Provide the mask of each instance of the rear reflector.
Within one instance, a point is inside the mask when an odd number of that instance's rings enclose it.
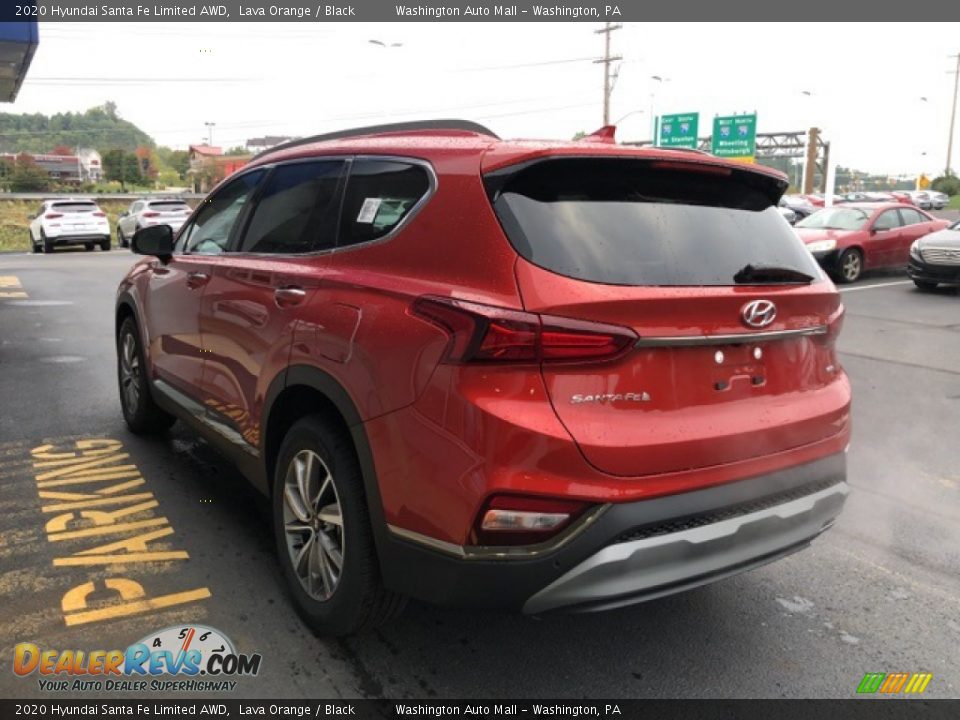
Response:
[[[143,218],[144,217],[157,217],[161,214],[158,212],[151,211],[147,211],[142,213]]]
[[[512,546],[541,543],[558,533],[590,507],[587,503],[572,500],[504,495],[498,495],[490,498],[481,511],[471,539],[472,544],[488,546],[508,545]]]
[[[623,354],[636,342],[637,336],[630,328],[535,314],[448,298],[427,296],[419,298],[413,304],[413,313],[444,329],[451,337],[443,362],[457,364],[482,362],[489,363],[574,363],[610,360]]]
[[[51,219],[62,218],[64,214],[60,213],[48,213],[44,215],[45,220],[46,219]]]
[[[106,216],[107,215],[103,212],[101,212],[97,211],[99,212],[95,212],[92,214],[96,217],[105,218]]]

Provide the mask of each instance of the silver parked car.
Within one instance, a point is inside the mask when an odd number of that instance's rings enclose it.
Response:
[[[117,224],[117,241],[123,247],[128,247],[131,239],[136,231],[142,228],[157,225],[168,225],[176,233],[189,216],[192,211],[184,200],[173,198],[138,199],[134,201],[127,211],[120,214]]]
[[[909,194],[913,200],[914,205],[924,210],[930,210],[932,206],[930,193],[927,191],[911,191]]]

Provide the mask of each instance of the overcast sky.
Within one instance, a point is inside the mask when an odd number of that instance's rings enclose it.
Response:
[[[602,66],[590,62],[603,53],[598,23],[443,23],[344,24],[214,23],[186,24],[41,24],[39,48],[16,103],[0,105],[6,112],[80,111],[112,99],[120,114],[152,135],[158,143],[181,148],[206,139],[205,121],[214,122],[213,143],[229,148],[260,134],[310,134],[366,124],[437,117],[459,117],[482,122],[503,137],[570,138],[575,132],[595,130],[602,122]],[[700,135],[710,134],[713,115],[757,110],[759,132],[795,130],[819,124],[832,144],[832,158],[843,165],[884,173],[940,172],[944,167],[953,84],[951,54],[960,51],[960,24],[817,23],[813,24],[633,24],[613,33],[613,50],[624,57],[612,98],[612,119],[632,113],[620,123],[619,139],[649,139],[651,101],[656,113],[700,111]],[[952,163],[960,167],[960,126]],[[395,48],[370,44],[370,38],[403,45]],[[651,81],[653,74],[670,81]]]

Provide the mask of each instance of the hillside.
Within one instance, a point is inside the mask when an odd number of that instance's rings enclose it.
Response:
[[[89,147],[102,150],[117,147],[132,151],[141,146],[155,147],[152,138],[133,124],[118,117],[115,104],[109,102],[101,106],[92,108],[82,113],[58,113],[54,115],[0,113],[0,152],[11,153],[48,153],[58,146],[69,147]]]

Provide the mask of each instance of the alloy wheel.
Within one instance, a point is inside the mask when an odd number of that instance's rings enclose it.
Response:
[[[853,281],[857,279],[861,272],[861,259],[858,253],[852,252],[846,255],[843,260],[842,271],[845,279],[849,281]]]
[[[134,415],[138,409],[140,398],[140,364],[136,344],[136,340],[130,332],[123,337],[120,356],[120,375],[124,404],[129,414]]]
[[[315,600],[326,601],[331,597],[339,584],[342,572],[344,548],[343,516],[340,502],[331,472],[320,456],[312,450],[307,449],[299,451],[290,462],[284,479],[283,518],[286,543],[291,565],[305,592]]]

